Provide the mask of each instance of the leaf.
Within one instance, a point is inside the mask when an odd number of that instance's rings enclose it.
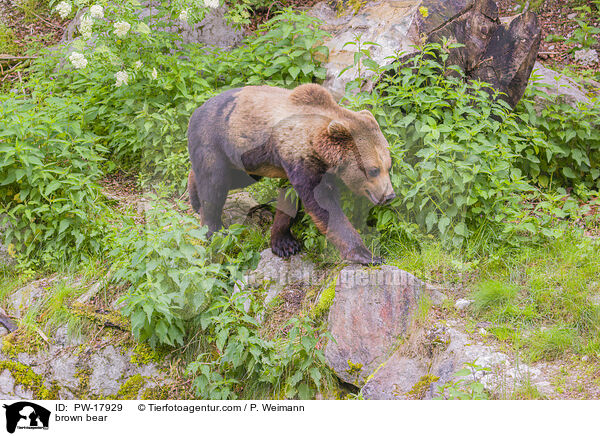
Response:
[[[563,174],[568,178],[572,179],[576,178],[576,175],[574,171],[569,167],[563,167],[562,170]]]
[[[64,232],[68,227],[71,221],[70,219],[62,219],[60,223],[58,233],[60,234]]]
[[[297,77],[301,70],[297,66],[293,66],[288,69],[288,72],[292,77],[295,81]]]
[[[436,213],[434,211],[430,211],[427,215],[425,220],[427,228],[427,232],[430,232],[438,218]]]
[[[149,35],[151,32],[151,30],[148,25],[143,22],[139,22],[137,25],[137,32],[145,35]]]

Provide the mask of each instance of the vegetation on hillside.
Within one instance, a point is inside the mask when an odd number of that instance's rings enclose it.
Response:
[[[189,166],[186,143],[187,122],[193,110],[215,94],[241,85],[266,84],[285,87],[324,80],[325,72],[319,61],[328,50],[320,44],[325,35],[316,19],[288,9],[280,11],[231,51],[182,44],[179,36],[138,18],[136,2],[111,5],[89,11],[79,30],[80,37],[58,50],[45,50],[30,66],[26,80],[0,95],[0,225],[5,225],[4,241],[17,264],[1,271],[2,298],[29,278],[57,272],[84,272],[109,277],[109,287],[123,290],[124,313],[136,338],[164,351],[182,350],[197,397],[211,399],[252,398],[309,398],[332,392],[336,382],[325,363],[322,346],[327,339],[323,313],[305,307],[272,332],[265,332],[257,320],[269,310],[262,304],[260,292],[235,292],[245,271],[256,266],[259,252],[269,245],[264,231],[248,226],[233,226],[208,239],[198,220],[179,199],[184,190]],[[392,179],[398,198],[390,205],[372,208],[365,201],[343,192],[344,210],[358,223],[367,242],[391,263],[451,289],[450,298],[472,295],[475,302],[468,321],[485,320],[493,324],[489,334],[533,360],[557,359],[576,352],[600,362],[600,307],[591,300],[599,294],[597,249],[600,172],[600,103],[575,108],[547,97],[541,88],[531,85],[518,107],[512,112],[485,83],[465,82],[460,71],[445,62],[451,45],[429,45],[413,59],[384,68],[371,61],[363,41],[357,40],[355,60],[382,77],[371,93],[359,92],[362,76],[349,84],[343,104],[352,109],[371,109],[390,144],[393,162]],[[143,216],[117,208],[100,185],[103,178],[120,172],[136,178],[149,207]],[[330,261],[337,256],[307,216],[295,227],[312,259]],[[31,333],[31,323],[44,316],[67,321],[75,319],[61,304],[76,295],[57,289],[55,311],[23,317],[20,328]],[[208,9],[171,1],[160,16],[176,20],[201,20]],[[258,198],[265,199],[277,188],[277,181],[265,180],[250,189]],[[243,22],[247,12],[262,2],[243,1],[233,12]],[[540,110],[539,98],[548,100]]]

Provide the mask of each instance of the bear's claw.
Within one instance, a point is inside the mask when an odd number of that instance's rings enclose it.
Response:
[[[275,240],[272,241],[271,245],[271,249],[274,254],[280,257],[284,258],[288,258],[300,252],[301,250],[301,246],[300,242],[296,240],[293,236],[289,235],[284,235],[286,236],[281,236]]]

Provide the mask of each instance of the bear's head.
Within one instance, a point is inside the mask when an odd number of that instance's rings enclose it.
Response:
[[[332,148],[338,150],[337,159],[331,169],[354,193],[365,196],[373,203],[377,205],[387,204],[396,197],[390,180],[391,160],[388,143],[383,135],[375,118],[367,109],[359,112],[351,112],[345,116],[330,121],[327,127],[327,134]]]

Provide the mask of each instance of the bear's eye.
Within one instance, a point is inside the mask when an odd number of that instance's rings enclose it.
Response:
[[[368,175],[370,178],[374,178],[378,176],[380,173],[380,169],[378,168],[372,168],[368,170]]]

